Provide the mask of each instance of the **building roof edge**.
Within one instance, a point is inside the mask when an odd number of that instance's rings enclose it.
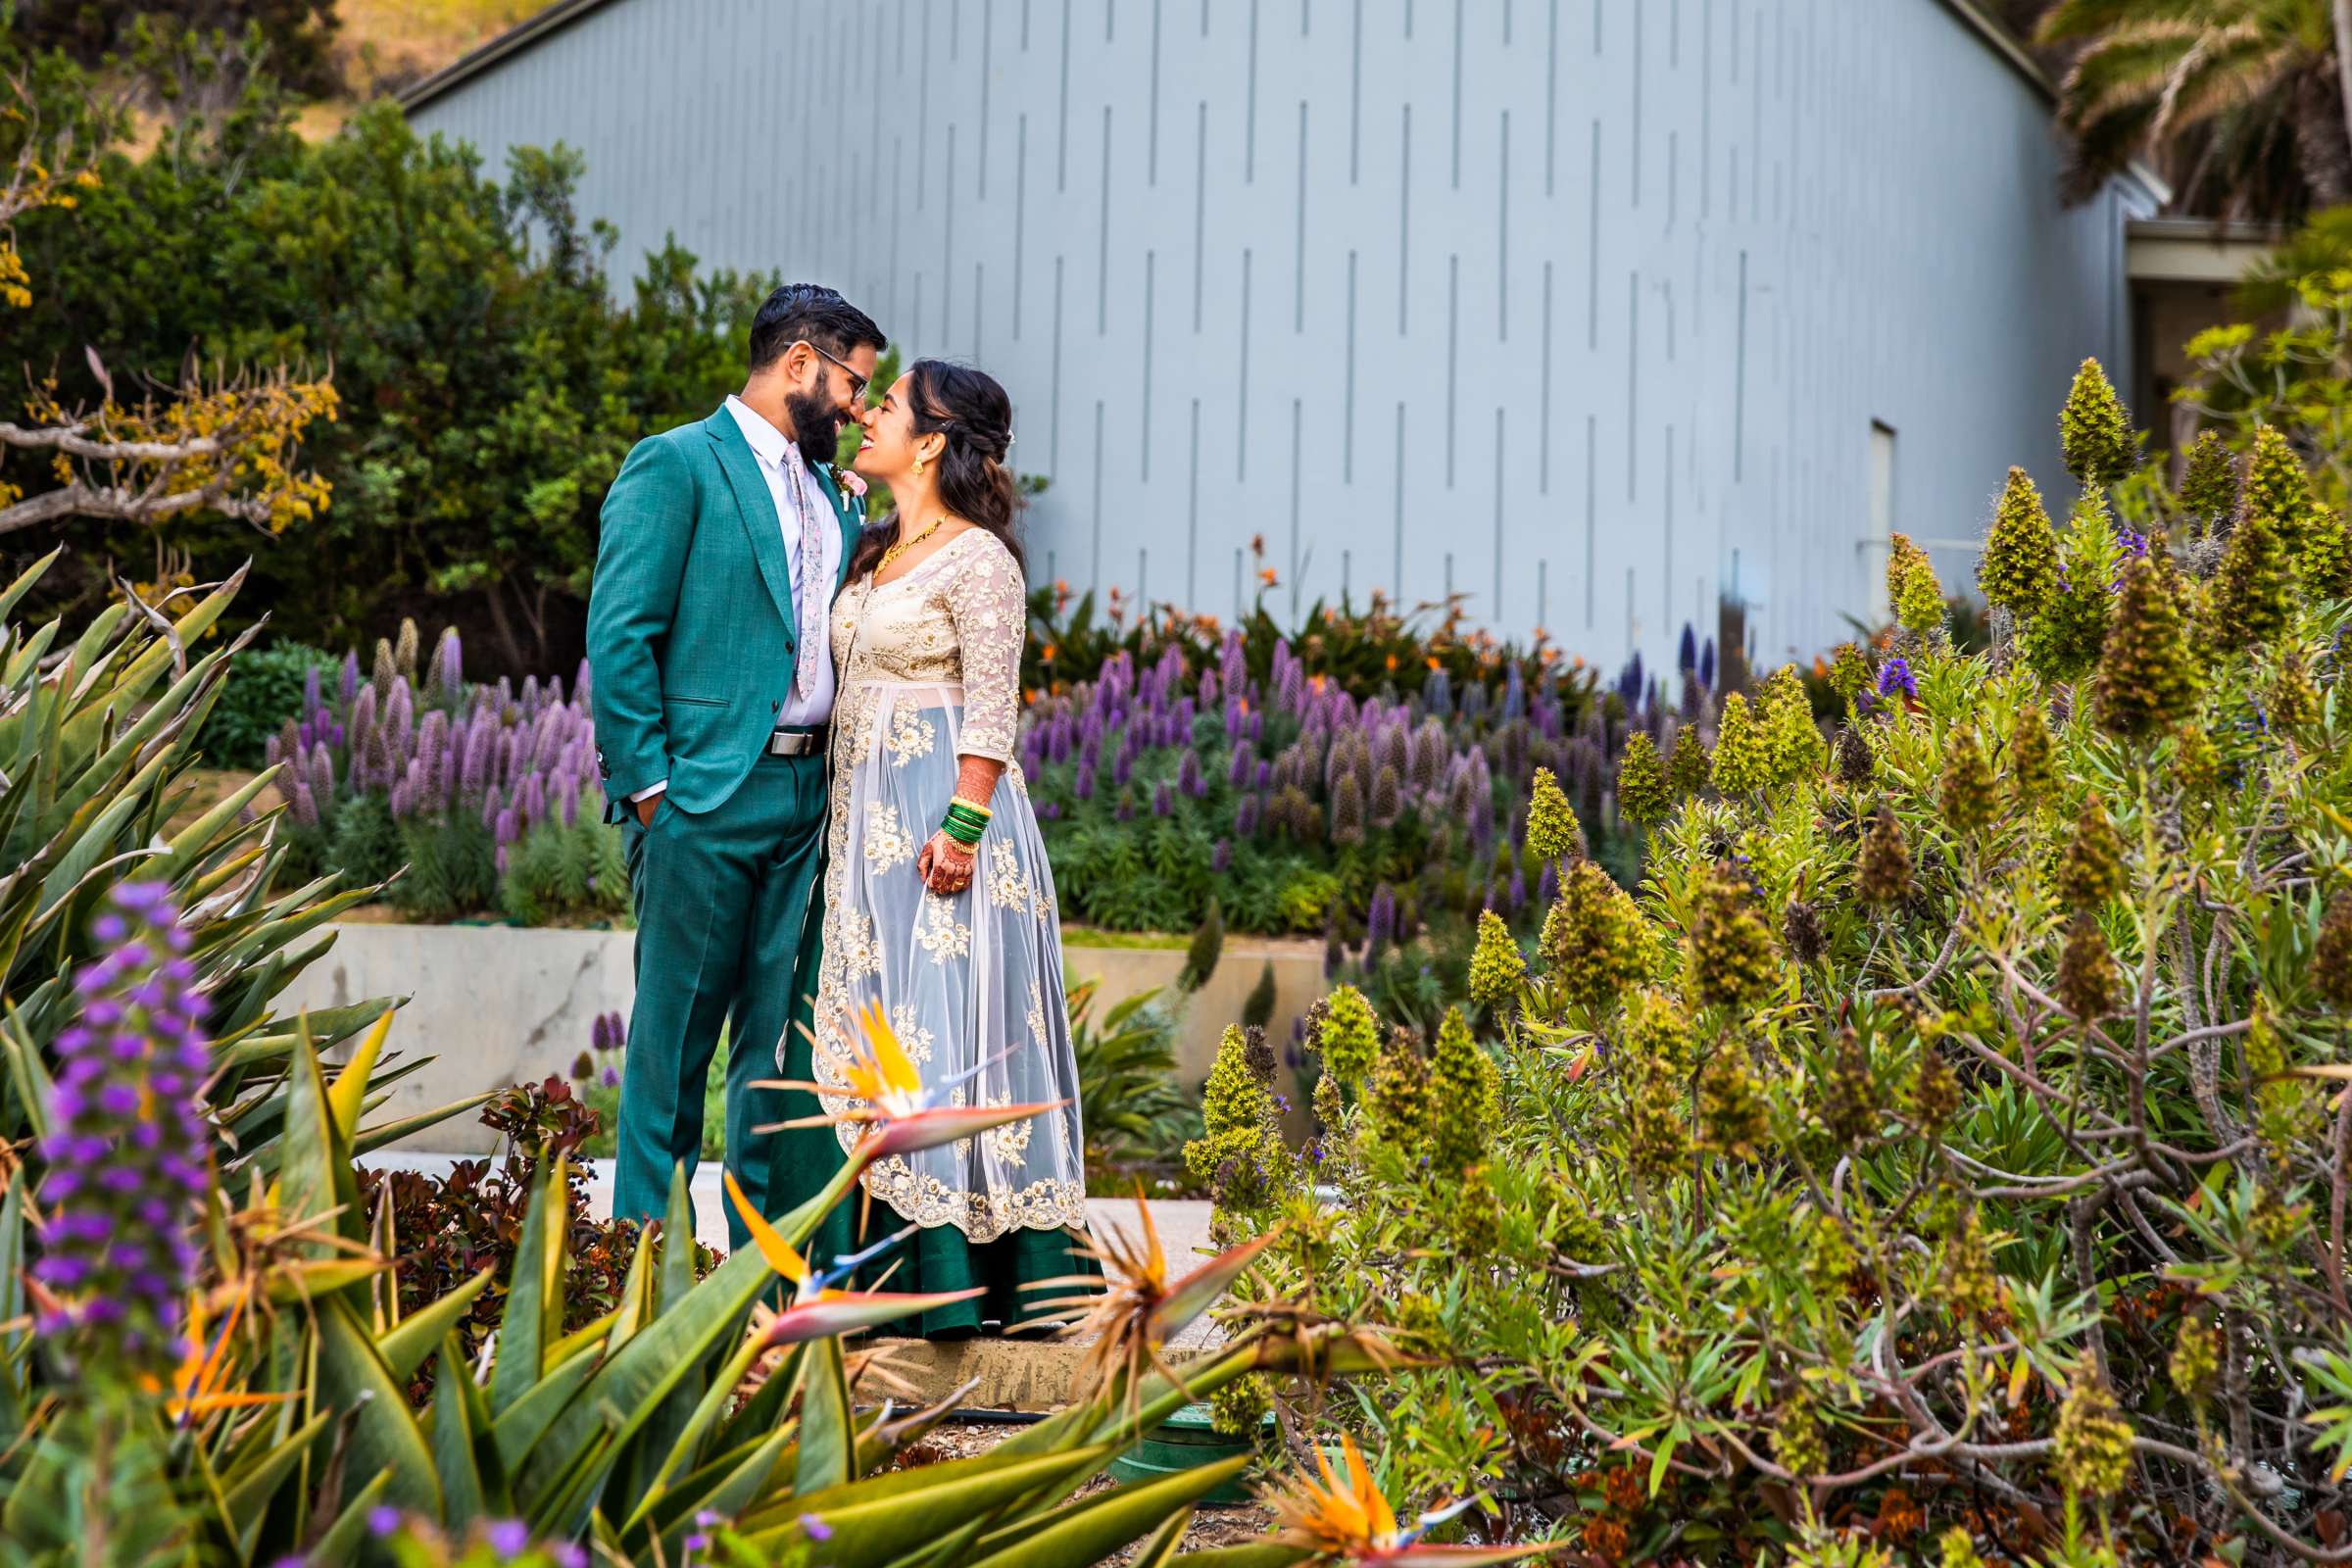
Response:
[[[405,114],[411,114],[549,36],[610,1],[606,0],[558,0],[396,95],[396,101]]]

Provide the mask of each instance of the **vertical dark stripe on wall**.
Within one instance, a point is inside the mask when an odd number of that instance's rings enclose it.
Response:
[[[1197,335],[1202,328],[1203,311],[1205,219],[1205,144],[1208,104],[1201,99],[1198,105],[1197,129],[1193,319],[1193,329]]]
[[[1398,292],[1397,330],[1400,337],[1406,333],[1408,320],[1412,148],[1411,104],[1402,105],[1400,142],[1398,272],[1397,277]]]
[[[1291,619],[1295,625],[1298,613],[1301,585],[1301,539],[1302,400],[1295,397],[1293,401],[1291,427],[1292,440],[1290,513],[1290,556],[1289,572]]]
[[[1670,231],[1675,227],[1679,213],[1679,130],[1670,130],[1668,137],[1668,207],[1666,225]]]
[[[1243,250],[1242,286],[1237,381],[1237,482],[1245,481],[1247,476],[1247,455],[1249,431],[1249,354],[1250,343],[1250,319],[1253,257],[1251,249]]]
[[[955,208],[957,126],[952,122],[948,128],[943,198],[940,340],[944,348],[952,339],[952,317],[954,265]]]
[[[950,7],[950,58],[951,62],[960,59],[960,24],[964,6],[952,3]]]
[[[975,364],[985,358],[983,351],[983,329],[986,318],[983,310],[984,288],[984,265],[976,262],[974,268],[973,319],[973,334],[971,356]]]
[[[1258,50],[1259,0],[1250,0],[1246,91],[1245,182],[1254,182],[1254,156],[1256,122],[1256,92]]]
[[[1547,199],[1556,193],[1556,144],[1558,90],[1558,0],[1549,0],[1546,68],[1545,143],[1545,195]]]
[[[1200,461],[1200,398],[1191,399],[1190,420],[1188,497],[1188,538],[1186,575],[1186,604],[1199,604],[1197,592],[1197,573],[1199,543]]]
[[[928,84],[931,29],[931,0],[923,0],[921,35],[918,44],[918,112],[916,172],[917,177],[916,211],[920,212],[925,207],[927,192],[928,133],[930,99]]]
[[[1672,631],[1671,593],[1674,565],[1673,538],[1674,534],[1674,470],[1673,464],[1675,429],[1671,423],[1665,429],[1661,593],[1664,623],[1661,630]]]
[[[1063,0],[1060,54],[1057,139],[1057,192],[1067,192],[1070,44],[1071,40],[1071,0]]]
[[[1588,413],[1585,449],[1586,499],[1585,584],[1586,592],[1585,622],[1588,633],[1594,627],[1596,569],[1596,478],[1597,416]]]
[[[1500,121],[1497,186],[1497,339],[1507,340],[1509,254],[1510,134],[1510,115],[1507,109],[1501,112]]]
[[[1354,0],[1351,42],[1349,140],[1349,175],[1351,187],[1360,181],[1360,128],[1362,71],[1362,22],[1363,0]]]
[[[913,273],[911,291],[914,303],[912,328],[908,341],[918,343],[924,341],[923,328],[923,274],[919,270]]]
[[[1504,530],[1505,409],[1498,406],[1495,412],[1494,437],[1494,597],[1490,614],[1498,625],[1503,614]]]
[[[1547,559],[1540,559],[1538,563],[1538,590],[1537,628],[1540,633],[1547,629]]]
[[[903,208],[904,145],[903,135],[893,135],[893,154],[890,253],[887,265],[890,277],[890,309],[895,318],[899,313],[898,285],[900,274],[900,232]]]
[[[1552,396],[1553,298],[1552,291],[1553,266],[1547,259],[1543,268],[1543,318],[1541,367],[1541,390],[1539,445],[1540,459],[1540,493],[1548,494],[1550,470],[1549,465]]]
[[[1601,164],[1601,128],[1599,119],[1594,119],[1592,123],[1591,164],[1589,186],[1588,250],[1588,349],[1596,352],[1598,344],[1598,280],[1600,246]]]
[[[1152,421],[1152,410],[1155,297],[1156,251],[1146,250],[1146,283],[1142,323],[1140,454],[1140,479],[1150,481]]]
[[[1300,100],[1298,108],[1298,185],[1296,201],[1296,262],[1294,332],[1303,332],[1304,255],[1307,238],[1308,146],[1308,101]]]
[[[993,46],[993,16],[994,0],[984,0],[980,61],[980,93],[977,161],[977,197],[983,201],[987,198],[990,168],[989,147],[989,111],[991,102]]]
[[[1502,15],[1502,41],[1506,52],[1511,46],[1513,41],[1514,20],[1514,7],[1513,0],[1503,0]]]
[[[1679,70],[1680,60],[1682,0],[1670,0],[1669,67],[1673,70]]]
[[[1062,384],[1065,256],[1056,255],[1054,262],[1054,312],[1051,386],[1050,438],[1050,465],[1054,476],[1060,475],[1059,451],[1061,397]]]
[[[1631,78],[1631,127],[1630,138],[1632,206],[1638,209],[1641,202],[1642,183],[1642,101],[1643,7],[1637,3],[1633,10],[1633,59]]]
[[[1699,220],[1704,223],[1711,216],[1711,154],[1713,0],[1701,0],[1700,29],[1701,35],[1701,59],[1698,97],[1700,108],[1699,153],[1700,194]]]
[[[1459,267],[1459,257],[1458,253],[1448,256],[1448,327],[1446,345],[1446,482],[1448,489],[1454,487],[1457,422]]]
[[[1351,485],[1356,380],[1357,252],[1351,249],[1348,254],[1344,406],[1343,481]]]
[[[1395,437],[1393,444],[1395,459],[1395,475],[1392,488],[1394,512],[1394,579],[1397,601],[1401,604],[1409,601],[1403,581],[1405,430],[1406,418],[1406,404],[1400,400],[1396,405]]]
[[[1024,53],[1030,48],[1030,10],[1031,0],[1022,0],[1020,19],[1020,48]]]
[[[1451,84],[1450,181],[1452,189],[1459,190],[1461,178],[1461,137],[1464,36],[1463,0],[1455,0]]]
[[[1105,415],[1105,402],[1097,399],[1094,414],[1094,443],[1093,491],[1091,511],[1092,546],[1091,586],[1099,592],[1102,586],[1102,494],[1104,466],[1106,454],[1103,438]]]
[[[1636,615],[1635,609],[1637,590],[1637,569],[1629,564],[1626,571],[1626,639],[1629,649],[1636,645]]]
[[[1148,183],[1156,187],[1159,133],[1161,70],[1161,16],[1162,0],[1153,0],[1152,17],[1148,138]]]
[[[1299,23],[1299,36],[1304,37],[1308,36],[1310,28],[1311,0],[1300,0]]]
[[[1751,104],[1753,123],[1750,145],[1750,185],[1748,210],[1751,222],[1761,220],[1761,209],[1763,150],[1762,141],[1762,115],[1764,100],[1764,87],[1762,68],[1762,43],[1763,16],[1759,13],[1754,22],[1753,42],[1754,77]]]
[[[1014,340],[1020,339],[1022,323],[1022,302],[1025,291],[1025,267],[1026,116],[1024,112],[1016,118],[1016,172],[1015,210],[1013,225],[1013,261],[1011,329]]]
[[[1603,53],[1603,13],[1606,0],[1592,0],[1592,52],[1597,57]]]
[[[1104,29],[1103,40],[1107,44],[1113,41],[1117,0],[1104,0]]]
[[[1628,422],[1628,501],[1634,501],[1637,495],[1639,414],[1639,358],[1641,338],[1639,329],[1640,276],[1638,271],[1629,275],[1628,348],[1626,408]]]
[[[1734,478],[1736,482],[1743,478],[1745,375],[1747,351],[1748,288],[1748,254],[1744,249],[1740,252],[1738,274],[1738,316],[1735,373],[1734,445]]]
[[[1099,211],[1098,335],[1107,334],[1107,319],[1108,234],[1110,211],[1112,151],[1111,147],[1112,108],[1106,104],[1103,109],[1102,147],[1102,186]]]

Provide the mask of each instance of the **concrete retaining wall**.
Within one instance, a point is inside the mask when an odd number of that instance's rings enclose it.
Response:
[[[396,1087],[378,1117],[410,1115],[478,1093],[565,1072],[589,1045],[594,1018],[609,1010],[627,1015],[633,998],[630,932],[356,923],[339,925],[335,948],[295,981],[279,1002],[282,1012],[348,1004],[375,996],[409,997],[390,1043],[404,1060],[430,1054],[434,1059]],[[1321,946],[1310,942],[1235,939],[1209,982],[1188,1004],[1177,1044],[1178,1078],[1190,1087],[1205,1077],[1224,1025],[1237,1020],[1266,962],[1275,966],[1277,1004],[1270,1032],[1281,1041],[1321,989]],[[1071,947],[1064,952],[1075,974],[1100,979],[1097,1019],[1117,1002],[1149,987],[1170,987],[1185,958],[1182,950]],[[417,1134],[399,1147],[438,1152],[479,1154],[495,1149],[496,1136],[468,1115]]]

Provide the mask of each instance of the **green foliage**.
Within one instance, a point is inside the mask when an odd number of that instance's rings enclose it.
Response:
[[[1687,1553],[1732,1560],[1853,1561],[1791,1498],[1902,1551],[1957,1531],[1947,1560],[2132,1561],[2319,1555],[2334,1538],[2352,1434],[2352,1274],[2324,1237],[2352,1181],[2335,1148],[2352,957],[2352,735],[2338,702],[2348,605],[2305,584],[2262,653],[2180,659],[2179,606],[2230,568],[2223,548],[2135,542],[2091,504],[2077,507],[2064,590],[2021,634],[2083,583],[2114,604],[2114,622],[2065,673],[1917,633],[1902,645],[1915,697],[1856,703],[1850,742],[1870,765],[1799,772],[1684,805],[1654,832],[1635,911],[1640,962],[1622,986],[1581,985],[1594,942],[1546,942],[1524,984],[1501,984],[1496,942],[1479,985],[1500,1090],[1478,1178],[1433,1181],[1422,1166],[1466,1080],[1439,1064],[1463,1039],[1452,981],[1426,1023],[1392,1013],[1368,1094],[1318,1098],[1326,1134],[1300,1168],[1341,1195],[1331,1222],[1269,1242],[1269,1289],[1310,1289],[1321,1311],[1382,1310],[1400,1344],[1434,1361],[1324,1414],[1323,1425],[1382,1435],[1400,1485],[1482,1491],[1510,1519],[1573,1495],[1582,1544],[1612,1562]],[[2129,668],[2144,721],[2130,722],[2081,675]],[[2288,672],[2311,688],[2287,732],[2274,695]],[[1237,1234],[1265,1234],[1269,1220],[1233,1210]]]
[[[233,678],[223,689],[201,730],[198,746],[209,765],[253,770],[263,765],[265,743],[290,719],[301,715],[306,678],[314,671],[330,678],[337,662],[325,651],[287,639],[239,656]]]
[[[2109,380],[2095,359],[2083,361],[2060,414],[2061,449],[2068,470],[2087,487],[2103,486],[2124,478],[2136,465],[2136,443],[2129,416]]]
[[[389,622],[392,605],[441,604],[492,628],[496,661],[516,672],[567,662],[591,567],[602,491],[635,439],[710,411],[741,372],[741,342],[763,283],[730,273],[704,274],[673,242],[649,255],[617,304],[603,267],[613,237],[576,213],[577,156],[517,148],[502,180],[486,176],[469,148],[418,137],[389,101],[363,108],[337,134],[313,144],[291,133],[282,109],[255,96],[220,133],[192,140],[168,136],[141,157],[110,152],[75,212],[32,214],[17,227],[26,266],[43,283],[30,310],[11,313],[10,356],[60,375],[64,402],[95,394],[81,345],[101,343],[118,383],[150,376],[172,385],[190,344],[225,362],[331,366],[343,416],[310,426],[303,457],[332,487],[326,511],[255,555],[253,571],[281,631],[333,647]],[[184,555],[195,573],[224,571],[255,551],[246,525],[192,512],[157,527],[72,521],[80,560],[151,560],[161,547]],[[0,479],[28,471],[33,458],[19,454],[0,465]],[[167,265],[161,258],[203,256],[204,267]]]
[[[1187,1107],[1185,1094],[1175,1081],[1175,1016],[1161,1004],[1156,990],[1145,990],[1116,1003],[1097,1017],[1098,982],[1068,976],[1065,984],[1090,1170],[1169,1155],[1181,1138]]]
[[[1987,602],[2026,618],[2039,612],[2056,589],[2059,574],[2057,539],[2036,488],[2023,468],[2011,467],[1979,565],[1979,582]]]

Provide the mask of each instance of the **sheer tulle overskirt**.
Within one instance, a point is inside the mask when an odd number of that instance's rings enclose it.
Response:
[[[1041,836],[1015,762],[998,783],[972,887],[958,895],[933,895],[916,876],[915,859],[956,790],[962,702],[959,687],[864,680],[842,692],[838,701],[825,940],[817,999],[817,1080],[838,1087],[827,1053],[847,1054],[849,1013],[878,1000],[926,1080],[958,1105],[1067,1102],[1059,1108],[963,1142],[879,1162],[864,1177],[869,1193],[906,1219],[926,1226],[953,1225],[977,1244],[1019,1229],[1085,1225],[1083,1141],[1053,880]],[[826,1094],[823,1102],[836,1111],[858,1102],[846,1094]],[[857,1134],[843,1127],[845,1149]]]

